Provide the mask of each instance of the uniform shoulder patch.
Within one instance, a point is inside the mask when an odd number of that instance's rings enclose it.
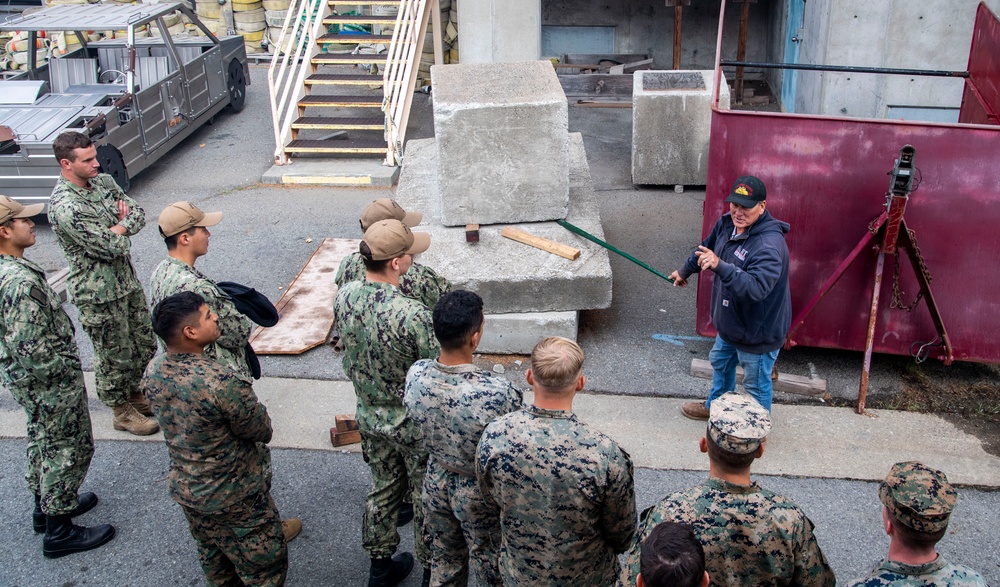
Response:
[[[37,286],[32,286],[29,293],[30,297],[37,301],[40,305],[47,306],[49,302],[48,296]]]

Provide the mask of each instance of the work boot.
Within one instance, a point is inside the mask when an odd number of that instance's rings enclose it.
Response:
[[[140,436],[146,436],[156,433],[159,429],[158,423],[139,413],[129,402],[125,404],[113,408],[114,413],[113,426],[115,430],[126,431],[132,434]]]
[[[94,549],[110,541],[115,535],[115,528],[109,524],[92,527],[85,527],[73,525],[70,515],[49,515],[46,520],[46,530],[43,540],[43,553],[46,558],[57,558],[70,554]]]
[[[148,401],[141,392],[133,392],[128,397],[128,403],[132,405],[139,413],[145,416],[150,417],[155,416]]]
[[[681,405],[681,411],[684,416],[690,419],[697,420],[708,420],[710,413],[703,402],[687,402]]]
[[[98,502],[98,497],[93,492],[86,492],[78,495],[78,507],[73,510],[67,515],[71,518],[84,514],[94,508]],[[41,510],[40,503],[40,495],[35,495],[35,508],[33,514],[33,528],[35,533],[42,533],[46,531],[46,514]]]
[[[431,568],[424,568],[423,570],[422,587],[429,587],[430,583],[431,575]]]
[[[302,531],[302,522],[298,517],[281,521],[282,530],[285,542],[287,543],[294,539]]]
[[[413,520],[414,514],[413,504],[404,502],[401,506],[398,515],[396,526],[399,527],[403,527]]]
[[[393,587],[403,581],[410,573],[414,565],[414,560],[412,554],[404,552],[396,555],[391,558],[372,558],[371,563],[368,587]]]

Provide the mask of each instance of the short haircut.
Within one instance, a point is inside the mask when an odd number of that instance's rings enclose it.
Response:
[[[169,343],[176,341],[184,327],[197,322],[200,308],[206,303],[201,296],[193,292],[182,292],[168,296],[160,301],[152,310],[152,324],[154,332],[163,340]]]
[[[12,218],[2,223],[0,223],[0,227],[5,227],[12,230],[14,222],[14,218]]]
[[[188,229],[175,234],[168,237],[164,237],[164,241],[167,249],[169,251],[175,250],[177,246],[179,235],[186,234],[190,236],[194,235],[198,227],[192,227]]]
[[[749,468],[755,459],[757,454],[757,450],[744,454],[735,453],[722,448],[715,442],[707,430],[705,435],[708,446],[708,454],[710,458],[723,472],[730,473],[739,473]]]
[[[57,136],[53,144],[53,149],[57,162],[66,159],[74,163],[73,150],[80,148],[87,148],[93,145],[93,141],[87,136],[81,133],[74,131],[66,131]]]
[[[380,260],[375,260],[371,258],[372,252],[368,244],[362,241],[359,246],[359,251],[362,257],[363,262],[367,270],[376,273],[383,273],[391,260],[392,259]]]
[[[574,384],[582,371],[584,360],[584,353],[577,343],[562,337],[548,337],[539,342],[534,348],[531,355],[531,368],[535,381],[539,386],[548,390],[558,391],[566,389]]]
[[[463,290],[456,290],[444,294],[439,300],[433,309],[433,326],[435,334],[442,348],[451,350],[458,349],[466,345],[473,335],[478,332],[483,323],[483,299],[475,293]]]
[[[894,529],[895,534],[898,540],[905,546],[912,549],[924,549],[935,546],[944,536],[947,530],[947,526],[934,532],[922,532],[905,525],[890,511],[886,509],[887,516]]]
[[[705,556],[703,547],[696,537],[690,525],[672,522],[665,522],[655,526],[649,535],[641,544],[640,563],[640,571],[644,584],[648,587],[700,587],[705,571]]]

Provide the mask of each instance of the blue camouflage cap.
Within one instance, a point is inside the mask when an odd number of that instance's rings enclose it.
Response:
[[[916,531],[931,533],[945,529],[957,499],[957,493],[949,483],[944,473],[915,461],[895,463],[885,480],[880,484],[879,491],[880,500],[887,509],[899,522]]]
[[[733,391],[724,394],[711,402],[708,429],[710,437],[721,448],[734,454],[748,454],[757,450],[770,430],[771,426],[770,413],[754,399],[748,395]]]

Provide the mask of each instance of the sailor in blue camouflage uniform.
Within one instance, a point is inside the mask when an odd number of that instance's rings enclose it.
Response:
[[[421,303],[401,294],[398,288],[399,279],[413,264],[413,256],[427,250],[431,242],[428,233],[414,233],[402,222],[394,219],[380,221],[369,227],[359,247],[366,267],[366,280],[350,282],[340,289],[333,308],[344,346],[343,369],[353,382],[357,397],[356,417],[361,434],[363,455],[371,470],[373,486],[367,497],[362,525],[363,547],[371,559],[369,587],[396,586],[413,568],[413,556],[408,553],[394,554],[400,540],[396,526],[405,493],[410,492],[414,503],[414,534],[417,559],[424,567],[425,585],[430,579],[429,554],[422,533],[423,521],[420,494],[427,460],[418,425],[407,417],[403,400],[406,372],[419,359],[438,357],[441,348],[434,336],[430,310]]]
[[[641,543],[659,523],[667,521],[689,524],[704,548],[705,566],[713,585],[731,587],[785,586],[832,587],[837,581],[813,533],[813,524],[793,501],[763,488],[751,480],[750,469],[753,460],[763,455],[765,439],[771,425],[769,412],[750,395],[729,391],[712,401],[706,435],[699,440],[700,450],[709,456],[709,478],[700,485],[668,495],[660,502],[643,512],[641,524],[621,575],[620,585],[632,587],[640,570]]]
[[[504,586],[543,586],[606,587],[614,583],[619,568],[617,555],[629,547],[637,525],[632,465],[628,455],[613,440],[579,420],[572,412],[573,397],[584,388],[583,353],[577,343],[561,337],[548,337],[537,344],[532,353],[527,378],[535,393],[533,405],[502,417],[486,427],[477,451],[477,474],[484,499],[499,508],[501,526],[500,571]]]
[[[213,587],[238,585],[283,586],[288,567],[286,543],[278,510],[270,494],[269,447],[273,429],[266,407],[260,404],[251,384],[231,369],[203,353],[220,335],[217,317],[200,296],[190,291],[167,296],[152,310],[155,333],[165,342],[167,352],[156,357],[150,364],[141,383],[161,426],[170,458],[169,493],[186,516],[207,583]]]
[[[944,473],[916,461],[895,463],[878,489],[883,508],[883,528],[890,538],[889,556],[883,560],[866,576],[850,583],[850,587],[978,587],[987,585],[984,578],[977,572],[961,564],[950,563],[937,553],[936,546],[946,533],[952,511],[957,501],[957,492],[949,483]]]
[[[437,273],[430,267],[414,262],[406,273],[399,277],[399,292],[405,296],[417,300],[429,308],[433,308],[442,295],[451,289],[447,279]],[[422,213],[414,211],[406,211],[396,202],[389,198],[382,198],[372,202],[363,211],[360,220],[361,229],[363,233],[373,224],[382,220],[397,219],[412,229],[420,223],[423,217]],[[335,277],[336,284],[340,287],[351,281],[364,281],[366,270],[361,254],[356,252],[343,259]]]
[[[222,291],[217,284],[195,268],[196,259],[208,253],[210,234],[208,227],[217,225],[222,219],[222,212],[204,212],[190,202],[176,202],[163,210],[158,219],[158,226],[167,248],[168,257],[159,264],[154,271],[150,283],[150,296],[153,306],[169,296],[182,291],[191,291],[201,296],[218,317],[221,334],[217,341],[205,348],[205,356],[217,360],[232,369],[248,382],[252,383],[252,375],[245,353],[245,348],[253,326],[251,320],[237,309],[229,295]]]
[[[95,147],[87,135],[66,130],[53,143],[55,157],[63,169],[49,201],[49,220],[69,263],[68,285],[83,328],[93,342],[95,379],[99,399],[114,410],[113,428],[139,435],[154,434],[158,428],[147,403],[139,391],[139,383],[146,366],[155,353],[156,346],[145,296],[131,261],[131,238],[146,225],[143,209],[122,191],[110,175],[100,174]]]
[[[433,309],[433,327],[442,350],[439,359],[422,359],[413,364],[407,375],[404,399],[409,417],[420,424],[424,446],[429,455],[422,496],[425,531],[430,541],[431,559],[431,587],[468,585],[470,562],[480,586],[502,586],[498,572],[499,520],[496,510],[485,505],[475,474],[476,449],[484,428],[497,417],[522,408],[522,392],[505,379],[472,365],[473,356],[483,335],[485,321],[482,298],[473,292],[458,290],[445,293]]]

